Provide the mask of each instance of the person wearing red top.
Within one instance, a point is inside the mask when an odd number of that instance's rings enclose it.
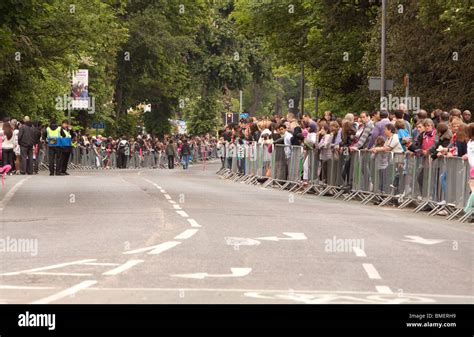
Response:
[[[432,120],[430,119],[426,119],[423,124],[425,128],[425,132],[423,134],[423,141],[421,147],[424,156],[428,155],[431,147],[435,146],[436,134],[436,129],[434,128],[434,124]]]

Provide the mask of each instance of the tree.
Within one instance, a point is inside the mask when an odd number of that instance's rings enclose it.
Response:
[[[420,97],[421,106],[426,109],[441,108],[447,110],[456,107],[463,109],[471,108],[474,104],[474,88],[471,84],[474,78],[474,59],[470,56],[474,51],[474,29],[472,23],[474,19],[474,8],[466,1],[429,1],[415,0],[389,4],[387,16],[388,20],[387,47],[387,78],[393,78],[395,83],[393,95],[400,96],[405,96],[402,79],[404,74],[408,72],[413,80],[410,90],[410,96]],[[372,30],[372,38],[367,47],[365,62],[365,67],[374,75],[379,73],[379,34],[380,26],[377,21]],[[379,98],[375,94],[374,103]]]
[[[188,63],[190,54],[194,52],[196,48],[194,39],[196,30],[200,23],[206,16],[207,10],[206,3],[196,4],[190,0],[180,2],[168,1],[162,1],[152,2],[139,0],[128,3],[125,19],[129,30],[129,37],[117,57],[118,71],[118,77],[115,86],[115,94],[116,110],[119,115],[125,114],[128,108],[144,102],[151,104],[152,110],[144,115],[145,128],[151,133],[162,134],[169,130],[168,120],[178,109],[177,103],[184,90],[189,87],[190,77]]]
[[[118,46],[124,38],[126,31],[115,18],[120,10],[123,1],[78,0],[71,4],[59,0],[24,2],[5,0],[0,3],[0,19],[2,23],[0,30],[0,61],[2,65],[0,69],[0,114],[18,118],[27,114],[36,119],[47,121],[50,117],[63,118],[64,112],[55,109],[55,98],[70,94],[70,72],[82,66],[88,66],[91,72],[90,95],[97,97],[96,108],[98,114],[106,110],[106,102],[111,101],[115,54]],[[95,65],[88,65],[89,60]]]
[[[335,103],[336,112],[341,113],[356,110],[363,109],[367,102],[368,94],[365,90],[367,75],[361,64],[364,53],[364,42],[369,38],[367,33],[371,25],[371,20],[375,17],[378,7],[372,2],[368,0],[363,0],[356,2],[344,0],[331,1],[327,0],[320,0],[316,1],[304,0],[298,2],[290,1],[263,2],[248,0],[241,0],[236,2],[236,11],[233,15],[242,29],[251,34],[263,37],[266,41],[270,50],[283,63],[298,69],[302,63],[306,66],[306,81],[322,89],[327,100]]]

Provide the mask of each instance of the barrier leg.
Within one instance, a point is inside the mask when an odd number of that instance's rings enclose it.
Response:
[[[468,212],[457,221],[461,223],[467,222],[466,221],[471,219],[472,214],[472,210],[471,210]]]

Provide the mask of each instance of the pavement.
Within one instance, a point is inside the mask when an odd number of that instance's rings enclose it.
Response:
[[[70,176],[49,177],[45,171],[36,176],[10,176],[0,191],[0,303],[341,303],[474,303],[473,274],[473,225],[459,223],[391,207],[379,207],[308,195],[303,196],[227,181],[216,175],[221,163],[195,164],[188,169],[72,171]]]

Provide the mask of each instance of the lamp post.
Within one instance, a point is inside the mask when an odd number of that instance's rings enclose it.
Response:
[[[382,16],[381,25],[382,23],[381,32],[381,80],[380,93],[381,101],[382,103],[382,99],[385,95],[386,83],[385,75],[386,55],[386,24],[387,0],[382,0]]]
[[[301,103],[300,113],[299,117],[301,118],[304,113],[304,96],[305,98],[304,91],[304,84],[305,86],[304,77],[304,63],[302,63],[301,66],[301,83],[300,81],[301,97],[300,99]]]

